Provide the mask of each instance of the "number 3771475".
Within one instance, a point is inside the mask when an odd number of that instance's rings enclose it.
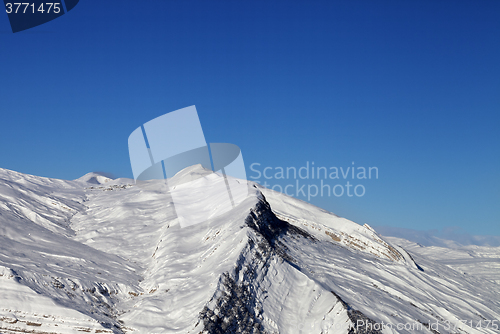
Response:
[[[46,3],[42,3],[38,4],[32,3],[6,3],[6,10],[7,14],[25,14],[32,13],[30,14],[41,13],[53,13],[57,14],[61,12],[61,2],[51,3]]]

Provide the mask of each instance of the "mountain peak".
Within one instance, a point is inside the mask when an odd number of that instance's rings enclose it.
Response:
[[[95,172],[90,172],[79,178],[74,181],[81,181],[93,184],[103,184],[111,181],[114,180],[102,174],[103,173]]]

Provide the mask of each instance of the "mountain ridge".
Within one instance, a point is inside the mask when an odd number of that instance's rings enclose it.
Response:
[[[79,328],[89,332],[139,333],[403,333],[412,331],[381,328],[381,324],[421,324],[421,333],[434,333],[429,324],[440,321],[439,333],[448,333],[444,322],[468,317],[473,321],[499,318],[499,285],[492,281],[464,274],[448,266],[442,268],[427,257],[405,249],[381,236],[369,226],[362,226],[306,203],[249,182],[249,196],[237,207],[202,224],[180,229],[173,202],[163,181],[151,181],[138,186],[125,179],[111,181],[99,185],[34,177],[0,170],[0,265],[2,269],[0,293],[10,297],[0,302],[0,329],[6,333],[36,328],[37,333],[70,333]],[[26,304],[15,303],[13,298],[23,295],[50,307],[54,314],[31,312]],[[476,328],[460,324],[461,331],[469,333],[494,333],[493,328]],[[191,180],[190,172],[199,173],[195,167],[185,176]],[[220,176],[212,182],[225,182]]]

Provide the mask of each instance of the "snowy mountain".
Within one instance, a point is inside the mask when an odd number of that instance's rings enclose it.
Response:
[[[434,246],[448,248],[461,248],[464,246],[477,246],[500,247],[500,236],[491,236],[473,235],[466,233],[459,228],[446,228],[441,231],[437,230],[421,231],[411,229],[383,226],[377,226],[376,230],[383,235],[402,239],[406,239],[425,246]]]
[[[97,185],[103,184],[107,182],[112,181],[112,179],[105,176],[99,173],[91,172],[92,173],[88,173],[85,175],[76,180],[76,181],[80,181],[95,184],[99,184]]]
[[[403,239],[382,237],[368,225],[362,226],[304,202],[264,188],[249,182],[249,196],[231,211],[211,217],[207,223],[181,228],[164,181],[149,181],[136,186],[130,179],[111,179],[92,173],[73,181],[49,179],[0,169],[0,333],[319,333],[497,333],[500,319],[500,248],[483,247],[479,250],[452,250],[436,247],[423,247]],[[207,172],[193,165],[169,180],[169,185],[183,184]],[[195,213],[208,205],[216,214],[221,200],[213,194],[202,202],[192,201],[190,210]],[[202,198],[201,189],[193,185],[188,192],[195,198]],[[226,181],[223,177],[216,175],[209,180],[214,184]],[[479,264],[480,272],[475,272],[475,263]]]

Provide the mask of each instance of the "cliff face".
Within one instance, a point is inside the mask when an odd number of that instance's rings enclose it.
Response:
[[[333,291],[329,291],[313,279],[302,273],[299,261],[291,256],[286,239],[291,238],[304,243],[317,243],[318,239],[304,230],[276,217],[263,194],[244,222],[250,228],[247,232],[248,238],[247,244],[241,253],[233,270],[222,274],[216,292],[200,314],[203,324],[204,332],[211,333],[328,333],[339,332],[363,333],[354,326],[358,318],[374,323],[360,312],[355,310],[346,303]],[[374,329],[365,333],[380,333]]]

